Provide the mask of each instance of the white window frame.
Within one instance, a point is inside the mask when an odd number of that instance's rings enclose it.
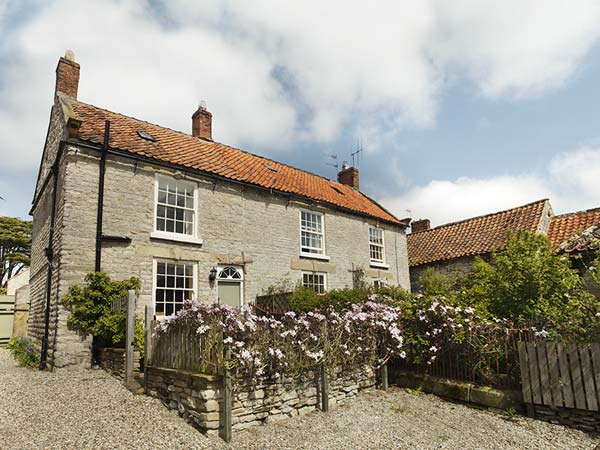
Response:
[[[157,283],[158,272],[157,268],[158,262],[163,263],[182,264],[191,265],[192,267],[193,280],[192,281],[192,299],[197,299],[198,273],[198,266],[197,262],[193,261],[183,260],[177,260],[165,258],[154,258],[153,261],[152,289],[152,305],[154,309],[154,314],[157,315],[156,308],[156,292],[158,288]],[[166,316],[164,310],[161,315]]]
[[[153,230],[151,233],[150,237],[156,239],[162,239],[187,243],[202,244],[202,240],[198,234],[198,185],[196,182],[188,180],[181,180],[162,174],[155,174],[154,199]],[[157,229],[158,197],[159,191],[159,185],[160,181],[167,181],[183,185],[187,185],[191,187],[194,195],[193,204],[192,234],[190,235],[182,233],[163,231]]]
[[[226,282],[240,282],[240,307],[245,306],[244,289],[245,280],[243,267],[238,266],[234,265],[218,265],[217,268],[217,275],[215,280],[216,284],[215,295],[215,303],[218,303],[219,301],[218,285],[220,280],[219,275],[222,270],[227,267],[231,267],[237,270],[240,274],[241,278],[236,279],[231,278],[222,280]],[[226,281],[230,279],[232,281]]]
[[[328,289],[327,284],[327,273],[325,272],[309,271],[302,271],[301,274],[302,278],[301,282],[303,287],[307,288],[311,288],[309,287],[304,285],[304,276],[307,275],[313,275],[323,276],[323,292],[317,294],[323,294],[328,291],[326,290]]]
[[[374,267],[385,268],[386,270],[389,266],[386,262],[385,234],[385,229],[377,226],[369,225],[368,229],[369,251],[369,257],[370,265]],[[382,260],[374,260],[371,255],[371,246],[376,246],[381,248]],[[373,243],[371,240],[371,229],[376,230],[381,232],[381,244]]]
[[[305,258],[309,258],[318,259],[329,261],[330,257],[326,255],[325,251],[326,247],[326,239],[325,216],[323,213],[311,210],[305,209],[300,209],[299,214],[299,229],[300,251],[300,256]],[[302,239],[302,235],[303,231],[318,234],[313,231],[305,230],[302,229],[302,213],[316,215],[321,218],[321,253],[317,253],[307,252],[303,251]]]

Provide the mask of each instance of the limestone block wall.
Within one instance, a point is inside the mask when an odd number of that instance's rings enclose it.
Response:
[[[250,380],[234,383],[234,391],[232,408],[232,428],[234,432],[255,426],[309,413],[318,408],[320,392],[316,374],[310,373],[303,378],[282,382],[270,382],[254,383]],[[146,391],[148,395],[158,398],[169,408],[178,411],[180,415],[203,432],[209,434],[217,433],[222,419],[222,379],[218,377],[153,367],[146,367],[145,375]],[[329,407],[342,404],[362,390],[374,388],[375,384],[375,373],[371,368],[329,380]]]
[[[410,283],[412,291],[419,291],[419,286],[418,281],[428,268],[432,268],[437,272],[443,275],[451,277],[463,277],[469,274],[472,270],[474,259],[474,257],[469,256],[454,259],[410,267]]]
[[[555,424],[559,424],[591,433],[600,433],[600,412],[569,408],[555,407],[551,407],[540,405],[534,405],[535,411],[535,418]]]
[[[108,347],[100,347],[98,350],[98,363],[101,368],[117,378],[124,379],[125,375],[125,349]],[[134,351],[133,361],[134,373],[140,373],[140,354],[138,350]]]

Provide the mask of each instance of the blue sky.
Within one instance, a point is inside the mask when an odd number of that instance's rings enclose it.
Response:
[[[364,150],[359,164],[361,188],[401,217],[431,218],[435,225],[518,205],[549,196],[557,213],[600,206],[600,45],[600,5],[595,1],[545,1],[458,1],[381,2],[376,9],[359,2],[253,2],[252,6],[230,2],[206,2],[123,0],[77,2],[69,0],[37,1],[0,1],[0,181],[0,214],[27,217],[47,125],[57,59],[71,48],[81,65],[80,100],[189,133],[190,117],[200,100],[206,100],[213,115],[214,139],[332,178],[336,175],[327,155],[336,154],[341,165],[361,140]]]

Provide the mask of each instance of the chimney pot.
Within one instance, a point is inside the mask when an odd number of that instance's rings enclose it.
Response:
[[[192,116],[192,135],[195,137],[204,138],[202,139],[212,140],[212,115],[207,109],[206,102],[201,101],[196,112]]]
[[[60,58],[56,69],[56,73],[55,96],[59,91],[77,100],[78,87],[80,74],[80,65],[75,61],[74,52],[67,50],[64,57]]]
[[[353,167],[348,167],[347,163],[342,165],[342,169],[338,174],[338,182],[352,187],[353,188],[359,190],[359,180],[358,169]]]
[[[430,229],[430,220],[428,219],[419,219],[421,220],[413,221],[411,224],[411,231],[412,233],[416,233],[420,232],[427,231]]]

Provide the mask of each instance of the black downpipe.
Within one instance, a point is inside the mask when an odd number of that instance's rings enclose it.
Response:
[[[46,296],[46,301],[44,319],[44,335],[42,339],[41,351],[39,369],[44,370],[47,365],[50,313],[51,300],[52,282],[53,260],[54,255],[53,248],[53,240],[55,224],[57,188],[58,182],[58,166],[62,151],[62,144],[59,148],[56,159],[51,169],[53,180],[53,187],[52,194],[48,245],[45,251],[47,259],[47,273]]]
[[[96,248],[95,253],[95,271],[97,272],[101,271],[102,236],[103,230],[103,209],[104,187],[106,160],[109,144],[110,121],[106,119],[105,124],[103,147],[99,167],[98,199],[97,212]]]
[[[110,120],[105,120],[104,136],[102,152],[99,165],[98,199],[97,210],[96,244],[95,251],[95,272],[100,272],[101,270],[102,242],[103,228],[103,214],[104,192],[104,188],[106,161],[109,146]],[[94,335],[92,338],[92,367],[98,366],[98,340]]]

